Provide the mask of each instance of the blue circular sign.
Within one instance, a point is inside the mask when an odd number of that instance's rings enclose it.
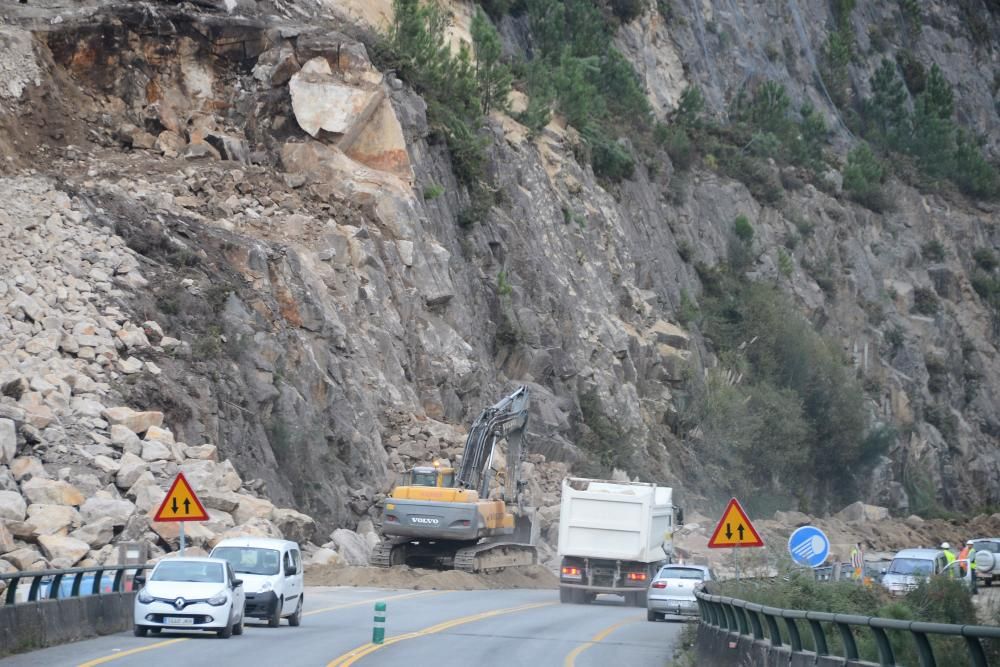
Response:
[[[791,535],[788,542],[788,547],[791,557],[797,564],[815,568],[823,565],[829,555],[830,549],[830,541],[820,528],[812,526],[804,526],[795,530]]]

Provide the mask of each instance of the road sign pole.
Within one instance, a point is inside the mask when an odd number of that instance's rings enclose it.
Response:
[[[179,538],[180,556],[183,557],[185,550],[185,533],[184,528],[185,522],[181,521],[179,531]]]
[[[734,546],[732,550],[735,568],[735,578],[738,583],[740,580],[740,575],[738,557],[738,549]]]

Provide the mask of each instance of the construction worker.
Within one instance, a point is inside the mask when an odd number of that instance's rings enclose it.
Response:
[[[946,568],[956,561],[956,556],[951,550],[950,544],[948,542],[944,542],[939,546],[943,551],[946,558]],[[955,572],[952,568],[950,571],[949,569],[950,576],[955,576]]]
[[[975,552],[972,540],[967,540],[965,546],[958,555],[958,560],[968,562],[960,565],[964,577],[968,571],[970,574],[970,589],[974,594],[977,589],[975,556]]]

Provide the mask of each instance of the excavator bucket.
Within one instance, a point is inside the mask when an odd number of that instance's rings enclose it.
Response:
[[[540,525],[536,518],[536,508],[522,508],[520,512],[514,511],[514,533],[509,539],[513,542],[529,545],[537,545],[540,532]]]

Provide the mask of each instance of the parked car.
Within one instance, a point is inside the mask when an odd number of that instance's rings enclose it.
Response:
[[[661,568],[651,582],[647,594],[647,621],[654,621],[665,619],[668,614],[680,616],[697,616],[699,612],[695,592],[704,586],[705,582],[713,580],[714,576],[708,567],[699,565],[668,564]]]
[[[245,613],[246,617],[267,619],[269,627],[279,627],[282,618],[287,618],[290,626],[300,626],[304,599],[304,580],[299,545],[293,541],[254,537],[242,537],[223,540],[212,550],[210,557],[225,559],[243,580],[246,591]]]
[[[977,538],[973,540],[973,552],[977,554],[981,551],[986,551],[992,553],[995,559],[1000,560],[1000,538]],[[988,572],[981,568],[977,568],[976,573],[978,581],[985,586],[989,586],[993,583],[1000,580],[1000,572],[995,568]]]
[[[881,584],[893,595],[903,595],[916,588],[921,580],[944,573],[947,566],[947,560],[943,550],[937,549],[916,548],[918,549],[905,549],[898,552],[883,575]]]
[[[171,558],[159,561],[148,577],[136,577],[134,582],[142,587],[135,599],[134,614],[134,635],[142,637],[150,631],[157,633],[163,629],[206,630],[216,632],[221,639],[243,634],[244,602],[243,581],[237,578],[227,560],[211,558]]]

